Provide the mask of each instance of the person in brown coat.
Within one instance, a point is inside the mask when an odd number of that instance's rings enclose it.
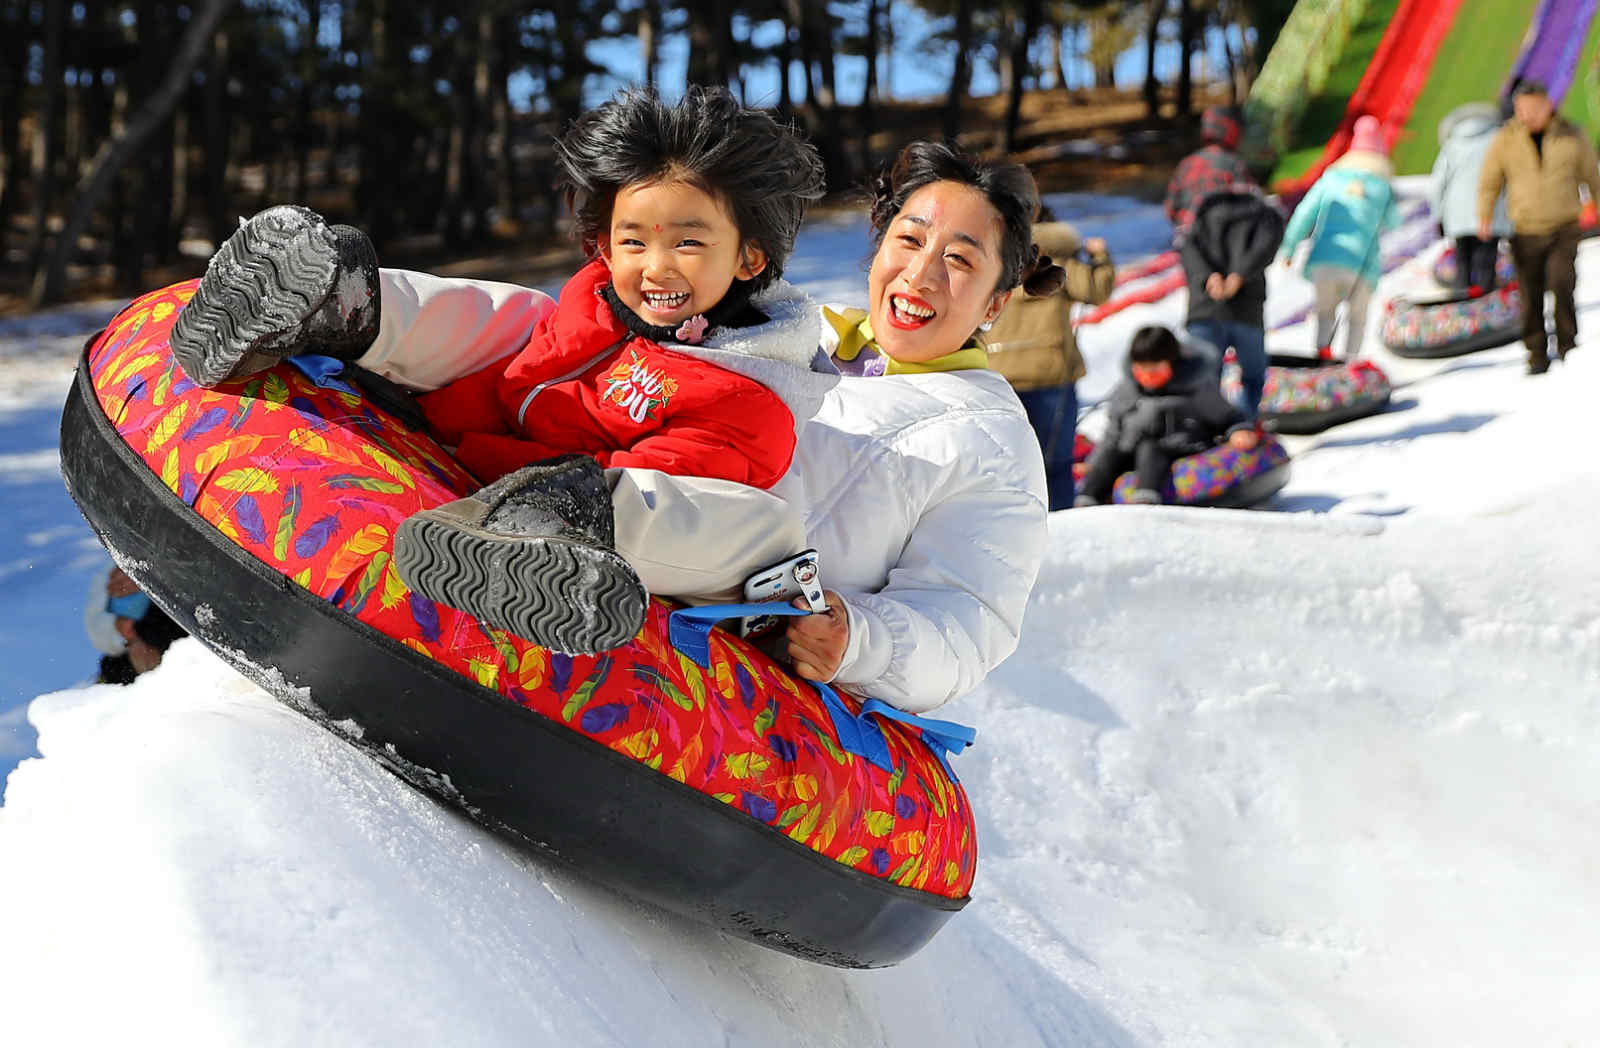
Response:
[[[1071,224],[1044,221],[1033,228],[1038,249],[1063,266],[1067,276],[1061,290],[1042,296],[1014,295],[983,337],[991,368],[1006,378],[1021,400],[1044,453],[1050,510],[1072,507],[1075,493],[1072,465],[1078,406],[1075,383],[1087,372],[1070,323],[1070,309],[1073,301],[1099,305],[1110,298],[1116,273],[1104,240],[1095,236],[1083,241]]]
[[[1479,238],[1488,240],[1495,201],[1504,187],[1514,233],[1511,239],[1513,260],[1522,294],[1523,340],[1528,352],[1528,374],[1543,374],[1549,367],[1543,296],[1548,288],[1555,296],[1556,355],[1563,360],[1577,342],[1577,321],[1575,304],[1576,252],[1580,234],[1580,183],[1587,186],[1591,199],[1600,201],[1600,165],[1595,150],[1579,129],[1557,114],[1543,84],[1525,80],[1514,89],[1514,115],[1498,132],[1485,155],[1478,190]]]

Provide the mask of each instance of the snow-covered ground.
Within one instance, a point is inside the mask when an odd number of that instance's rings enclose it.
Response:
[[[41,377],[0,403],[0,486],[10,528],[0,539],[0,572],[15,599],[0,638],[0,719],[25,708],[41,753],[11,771],[0,816],[0,1039],[9,1044],[314,1044],[1479,1045],[1588,1043],[1600,1014],[1600,819],[1600,576],[1592,541],[1600,502],[1591,418],[1600,378],[1600,242],[1580,256],[1583,347],[1544,378],[1524,378],[1517,346],[1440,362],[1397,361],[1369,342],[1399,385],[1392,412],[1295,442],[1294,480],[1268,513],[1117,508],[1058,513],[1019,651],[976,693],[944,711],[981,731],[959,768],[977,811],[983,852],[973,902],[920,955],[887,972],[845,973],[789,959],[617,897],[520,853],[389,776],[361,753],[244,682],[192,641],[179,642],[161,668],[126,688],[82,687],[17,702],[85,676],[94,660],[77,621],[93,544],[54,476],[55,420],[66,372],[34,335],[4,328],[0,367],[29,358]],[[789,275],[821,298],[859,299],[865,225],[838,220],[807,229]],[[1107,389],[1129,332],[1140,323],[1181,321],[1181,295],[1083,330],[1090,400]],[[1310,299],[1298,275],[1273,270],[1271,316],[1286,316]],[[1431,251],[1387,277],[1379,296],[1426,284]],[[32,745],[0,728],[0,770]],[[1274,347],[1306,345],[1304,325],[1274,334]]]

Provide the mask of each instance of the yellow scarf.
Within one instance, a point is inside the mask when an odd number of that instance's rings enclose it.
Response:
[[[837,311],[823,306],[824,317],[839,336],[839,343],[833,355],[843,361],[854,361],[864,349],[870,350],[886,360],[885,374],[917,374],[988,368],[987,354],[981,342],[976,336],[961,349],[926,362],[902,362],[892,357],[877,344],[873,335],[867,311],[855,307]]]

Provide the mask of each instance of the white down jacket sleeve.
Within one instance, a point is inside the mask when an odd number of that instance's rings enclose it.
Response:
[[[972,489],[951,497],[924,515],[884,588],[875,593],[844,594],[849,611],[850,643],[836,681],[842,685],[862,684],[864,692],[914,714],[929,711],[972,690],[1017,647],[1024,610],[1043,556],[1045,506],[1027,492]]]
[[[849,611],[850,639],[836,682],[913,713],[929,711],[972,690],[1016,648],[1026,605],[1043,557],[1047,533],[1042,462],[1031,429],[1009,390],[1001,389],[1015,410],[966,412],[958,408],[939,419],[911,425],[887,449],[899,463],[900,487],[879,488],[869,501],[878,526],[888,531],[898,510],[907,514],[904,543],[893,548],[882,586],[839,587]],[[930,448],[948,443],[951,451],[931,452]],[[848,514],[860,521],[866,506]],[[935,439],[916,441],[917,430]]]

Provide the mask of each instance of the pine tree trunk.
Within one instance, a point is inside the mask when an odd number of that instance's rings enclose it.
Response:
[[[1009,153],[1016,150],[1024,79],[1029,68],[1028,55],[1032,40],[1037,35],[1043,16],[1043,0],[1025,0],[1023,7],[1023,23],[1020,34],[1013,43],[1010,88],[1005,123],[1004,150]]]
[[[302,202],[306,201],[309,191],[309,172],[310,156],[315,138],[313,124],[313,95],[317,73],[317,54],[316,32],[318,7],[308,1],[304,6],[297,36],[299,49],[296,60],[298,86],[296,91],[294,127],[291,137],[294,152],[290,199]]]
[[[496,64],[493,76],[494,117],[499,154],[496,169],[496,206],[503,222],[514,224],[518,221],[517,193],[518,183],[515,170],[514,131],[508,84],[510,70],[513,64],[514,33],[512,18],[506,15],[498,15],[496,19],[495,37],[496,53]]]
[[[716,33],[713,26],[715,13],[707,3],[689,4],[689,45],[690,49],[687,76],[689,83],[707,86],[716,85],[719,81],[716,65],[717,57]],[[724,87],[727,81],[721,80]]]
[[[870,174],[874,167],[871,145],[871,141],[876,129],[876,117],[875,106],[877,93],[880,34],[880,0],[869,0],[867,8],[867,34],[865,44],[865,52],[867,60],[867,72],[860,113],[859,145],[860,149],[860,169]]]
[[[54,166],[60,146],[64,80],[62,57],[62,41],[68,0],[43,0],[43,62],[41,72],[41,103],[38,108],[39,121],[34,133],[32,166],[33,222],[27,249],[28,269],[37,276],[44,258],[44,249],[50,210],[54,195]]]
[[[23,108],[24,75],[29,43],[32,36],[29,15],[31,5],[24,0],[15,0],[6,7],[6,18],[0,29],[6,36],[0,55],[0,155],[4,156],[0,164],[0,246],[12,214],[16,208],[22,169],[20,154],[20,127]]]
[[[886,101],[894,98],[893,79],[895,44],[895,35],[893,15],[893,0],[882,0],[883,10],[882,20],[884,29],[881,56],[883,67],[884,80],[879,95],[880,99]]]
[[[396,225],[396,173],[392,168],[392,158],[402,154],[395,141],[400,129],[395,127],[393,108],[388,101],[398,82],[391,75],[391,0],[367,0],[365,23],[369,45],[360,77],[361,97],[357,125],[360,138],[360,171],[356,198],[361,201],[360,225],[379,248],[390,239]]]
[[[638,32],[642,64],[644,69],[646,87],[655,88],[659,56],[658,39],[661,22],[661,13],[659,0],[644,0],[639,9]]]
[[[954,33],[956,51],[955,64],[948,91],[943,119],[943,138],[952,144],[957,141],[962,121],[961,110],[969,90],[971,74],[970,57],[973,32],[973,0],[958,0]]]
[[[121,167],[169,117],[223,14],[234,0],[205,0],[204,6],[192,14],[189,26],[175,53],[167,62],[167,75],[159,87],[141,106],[123,133],[103,143],[88,173],[78,186],[61,235],[57,240],[48,268],[35,283],[32,299],[34,306],[59,301],[65,289],[65,271],[71,246],[84,228],[100,199],[110,187]]]
[[[1199,20],[1191,0],[1179,0],[1179,51],[1180,63],[1177,87],[1177,112],[1180,117],[1191,115],[1193,110],[1193,82],[1191,57],[1195,49]]]
[[[229,39],[225,30],[214,33],[206,74],[204,104],[205,118],[206,206],[210,235],[215,246],[219,247],[233,230],[227,193],[227,173],[230,162],[230,122],[226,104],[229,52]]]
[[[777,45],[779,92],[779,113],[786,119],[791,119],[794,109],[790,86],[790,80],[793,58],[792,26],[789,20],[786,6],[779,6],[782,34]]]
[[[853,173],[841,131],[840,114],[836,91],[836,54],[833,38],[833,21],[824,4],[813,9],[808,5],[809,28],[813,36],[813,48],[821,84],[813,88],[821,119],[821,139],[817,142],[823,158],[827,183],[831,187],[844,187],[852,181]]]
[[[181,240],[187,216],[189,200],[189,151],[190,147],[189,126],[189,116],[185,97],[180,97],[175,106],[173,117],[172,181],[169,211],[172,223],[172,235],[174,244]]]
[[[459,248],[464,242],[464,169],[468,161],[467,140],[471,132],[472,112],[471,97],[464,71],[466,64],[464,57],[458,53],[456,60],[456,73],[450,98],[452,116],[446,134],[445,161],[443,165],[444,184],[442,213],[444,241],[448,247]],[[465,46],[458,33],[456,44],[458,50]]]
[[[1149,117],[1153,118],[1159,116],[1160,94],[1160,85],[1155,66],[1160,24],[1167,8],[1168,0],[1150,0],[1149,16],[1146,31],[1146,74],[1143,89],[1143,96]]]

